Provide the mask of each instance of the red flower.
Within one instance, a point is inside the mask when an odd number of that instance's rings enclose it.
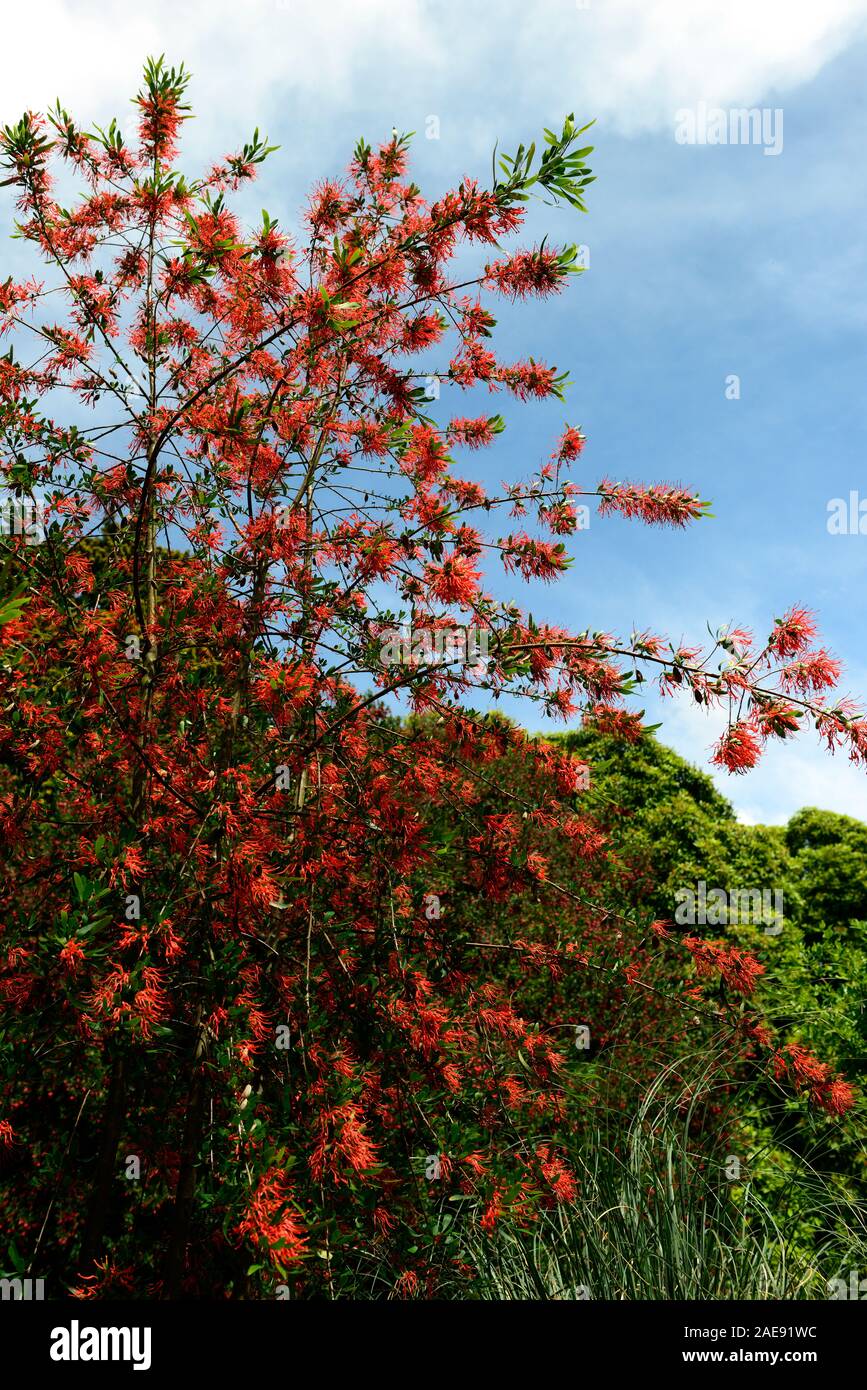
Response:
[[[794,607],[781,619],[775,620],[775,627],[768,642],[770,651],[781,657],[791,657],[804,651],[816,635],[816,626],[814,616],[804,607]]]
[[[549,1184],[557,1202],[566,1203],[574,1201],[577,1195],[577,1188],[574,1176],[561,1159],[553,1153],[548,1145],[542,1145],[536,1151],[544,1178]]]
[[[562,461],[570,461],[579,456],[585,445],[585,437],[578,428],[568,427],[560,439],[558,451],[556,456]]]
[[[349,1103],[323,1112],[318,1118],[316,1125],[318,1138],[310,1159],[311,1172],[318,1181],[328,1176],[337,1184],[348,1182],[346,1168],[361,1176],[375,1165],[377,1158],[376,1146],[367,1135],[360,1117],[361,1113],[357,1105]]]
[[[699,974],[704,975],[716,970],[731,988],[743,995],[751,994],[759,977],[765,973],[765,967],[752,956],[734,947],[726,947],[723,943],[707,941],[687,935],[684,939],[684,944],[695,960]]]
[[[566,272],[561,265],[555,252],[541,249],[520,251],[505,259],[490,264],[486,269],[486,281],[501,293],[510,295],[513,299],[525,297],[532,294],[544,297],[560,289]]]
[[[59,957],[65,968],[75,974],[85,959],[85,954],[81,946],[77,941],[69,939],[61,950]]]
[[[478,418],[454,418],[447,429],[450,442],[465,445],[471,449],[475,449],[489,445],[493,441],[495,434],[493,426],[497,423],[496,416],[493,420],[483,416]]]
[[[395,1283],[395,1294],[402,1299],[410,1299],[417,1296],[421,1286],[419,1278],[416,1272],[412,1270],[405,1270],[399,1276]]]
[[[464,607],[471,607],[478,592],[478,582],[481,577],[480,571],[475,568],[469,558],[458,554],[450,557],[439,566],[428,564],[426,574],[430,593],[444,603],[455,603]]]
[[[236,1229],[238,1234],[249,1239],[274,1265],[285,1266],[301,1259],[308,1249],[300,1216],[292,1208],[292,1191],[281,1172],[271,1171],[260,1177],[246,1214]]]
[[[742,773],[754,767],[759,760],[761,749],[758,739],[752,729],[746,724],[742,722],[729,727],[717,745],[712,758],[712,763],[727,768],[730,772]]]
[[[814,1056],[800,1044],[791,1043],[775,1055],[773,1064],[776,1075],[790,1075],[797,1088],[808,1092],[813,1103],[832,1114],[843,1115],[854,1105],[855,1094],[850,1084],[841,1078],[833,1076],[829,1067]]]
[[[832,1114],[839,1115],[845,1114],[855,1103],[855,1094],[851,1085],[838,1077],[822,1087],[813,1090],[813,1099],[818,1105]]]
[[[786,666],[782,673],[782,680],[787,689],[793,689],[806,693],[820,690],[835,685],[841,674],[842,668],[841,663],[831,657],[822,649],[802,655],[797,661]]]
[[[689,521],[701,517],[704,505],[696,495],[682,488],[664,484],[641,485],[613,482],[604,478],[599,484],[598,491],[600,496],[599,511],[600,515],[617,512],[628,518],[636,517],[648,524],[682,527]]]

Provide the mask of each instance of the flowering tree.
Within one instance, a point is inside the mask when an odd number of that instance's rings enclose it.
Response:
[[[471,708],[506,691],[634,740],[642,727],[627,701],[646,670],[729,714],[715,760],[735,772],[754,765],[764,740],[787,737],[811,717],[829,743],[867,754],[867,724],[828,695],[839,674],[801,608],[778,620],[763,647],[741,631],[721,631],[709,652],[676,647],[647,632],[625,638],[540,624],[484,587],[489,561],[524,579],[556,579],[588,506],[675,527],[701,518],[706,504],[681,486],[571,481],[585,438],[569,425],[538,473],[492,494],[459,476],[454,453],[492,446],[504,425],[499,415],[438,417],[440,388],[562,400],[566,378],[534,358],[504,363],[493,352],[493,301],[558,293],[578,267],[575,247],[502,250],[536,193],[583,211],[590,150],[573,121],[496,163],[489,188],[470,178],[432,204],[406,176],[408,136],[357,147],[347,178],[314,189],[300,247],[269,217],[245,231],[226,201],[272,151],[260,134],[192,184],[175,166],[188,76],[157,60],[146,65],[134,148],[115,124],[86,133],[61,107],[3,130],[0,157],[18,199],[18,234],[45,262],[45,277],[0,283],[0,467],[14,519],[39,514],[39,526],[7,526],[0,620],[0,821],[5,846],[0,981],[5,1007],[0,1135],[14,1190],[1,1207],[23,1265],[47,1268],[82,1297],[111,1291],[267,1293],[339,1286],[340,1269],[378,1255],[398,1293],[434,1286],[436,1267],[418,1255],[420,1230],[450,1259],[445,1210],[490,1229],[575,1193],[561,1141],[569,1134],[568,1067],[550,1012],[517,1009],[515,968],[523,981],[604,978],[658,1008],[653,949],[620,930],[598,887],[606,844],[584,804],[588,770],[571,755]],[[738,1004],[728,1027],[833,1111],[849,1105],[849,1089],[817,1061],[783,1049]],[[724,944],[687,939],[698,969],[746,996],[760,967]],[[402,697],[408,719],[386,714],[387,695]],[[557,986],[557,1008],[575,1008],[574,995]]]

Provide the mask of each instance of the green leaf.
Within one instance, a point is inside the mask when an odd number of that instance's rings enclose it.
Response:
[[[16,621],[21,615],[23,609],[29,601],[29,597],[24,594],[27,587],[26,583],[16,588],[0,605],[0,626]]]

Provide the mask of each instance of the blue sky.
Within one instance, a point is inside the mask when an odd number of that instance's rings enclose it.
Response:
[[[426,193],[437,194],[468,172],[485,178],[494,141],[508,149],[573,111],[581,121],[597,118],[588,215],[537,209],[526,233],[589,245],[590,266],[561,299],[501,313],[501,348],[555,362],[574,378],[568,402],[504,411],[510,427],[477,470],[489,481],[530,472],[548,452],[565,419],[583,427],[589,439],[579,475],[687,482],[713,501],[714,516],[679,535],[611,518],[574,537],[575,564],[564,582],[552,587],[514,585],[514,596],[535,612],[575,629],[648,627],[697,642],[728,619],[765,634],[774,616],[797,600],[816,608],[825,642],[846,665],[845,688],[867,698],[867,657],[863,649],[867,536],[829,536],[827,502],[856,488],[867,499],[867,252],[867,175],[863,152],[867,127],[867,0],[829,0],[821,6],[702,0],[548,0],[492,6],[440,0],[351,0],[186,4],[147,0],[134,7],[40,0],[11,22],[41,35],[39,57],[10,33],[0,65],[0,120],[60,97],[82,120],[130,119],[129,101],[145,54],[160,51],[192,68],[196,119],[184,147],[190,167],[238,146],[258,123],[280,147],[249,203],[251,220],[263,204],[291,228],[311,181],[342,169],[360,133],[374,142],[395,127],[416,130],[414,174]],[[716,779],[745,819],[780,823],[805,803],[867,817],[867,775],[826,754],[807,737],[772,752],[749,777]],[[783,110],[783,149],[770,157],[757,145],[683,145],[675,140],[675,112],[701,103],[724,108],[754,106]],[[647,712],[665,721],[659,737],[703,766],[721,723],[692,705],[670,701]],[[740,400],[725,399],[727,375],[740,377]],[[430,115],[439,117],[440,139],[423,136]]]

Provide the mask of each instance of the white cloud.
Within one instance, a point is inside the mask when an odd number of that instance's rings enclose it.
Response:
[[[130,96],[138,89],[144,57],[164,52],[169,63],[183,62],[194,75],[194,104],[213,130],[214,124],[244,132],[250,122],[261,124],[276,93],[290,92],[310,102],[310,119],[327,125],[330,111],[357,103],[367,90],[386,100],[405,81],[407,61],[433,60],[438,47],[437,30],[417,0],[244,0],[201,0],[180,4],[173,0],[140,0],[135,6],[113,0],[34,0],[28,8],[4,14],[4,55],[0,62],[0,115],[5,121],[25,108],[42,108],[58,96],[69,109],[128,117]],[[33,54],[32,60],[22,62],[22,54]]]
[[[707,713],[686,698],[650,703],[649,714],[665,722],[656,736],[683,757],[711,775],[719,791],[733,804],[739,820],[747,824],[784,824],[799,808],[814,806],[867,821],[867,772],[852,765],[843,750],[831,755],[812,733],[806,731],[792,742],[769,741],[756,769],[738,776],[708,766],[712,746],[725,727],[725,715],[718,710]]]
[[[812,78],[857,35],[867,29],[866,0],[823,0],[822,5],[796,0],[685,0],[591,0],[591,9],[576,16],[578,21],[588,20],[586,36],[569,42],[572,59],[581,63],[582,93],[591,109],[625,130],[649,129],[670,123],[675,109],[704,100],[710,105],[755,104]]]
[[[810,79],[854,38],[867,31],[867,0],[823,0],[822,5],[787,0],[592,0],[586,10],[573,0],[505,0],[494,8],[468,6],[461,0],[230,0],[180,4],[175,0],[141,0],[134,6],[114,0],[31,0],[31,4],[4,12],[4,55],[0,62],[0,115],[4,120],[60,97],[68,104],[103,116],[109,108],[128,112],[145,54],[165,51],[171,62],[183,59],[196,75],[195,100],[211,126],[267,121],[286,94],[311,102],[306,124],[324,124],[338,111],[405,106],[418,90],[435,89],[472,117],[474,104],[499,105],[506,117],[520,104],[599,115],[627,133],[670,126],[676,108],[703,100],[713,104],[755,103]]]

